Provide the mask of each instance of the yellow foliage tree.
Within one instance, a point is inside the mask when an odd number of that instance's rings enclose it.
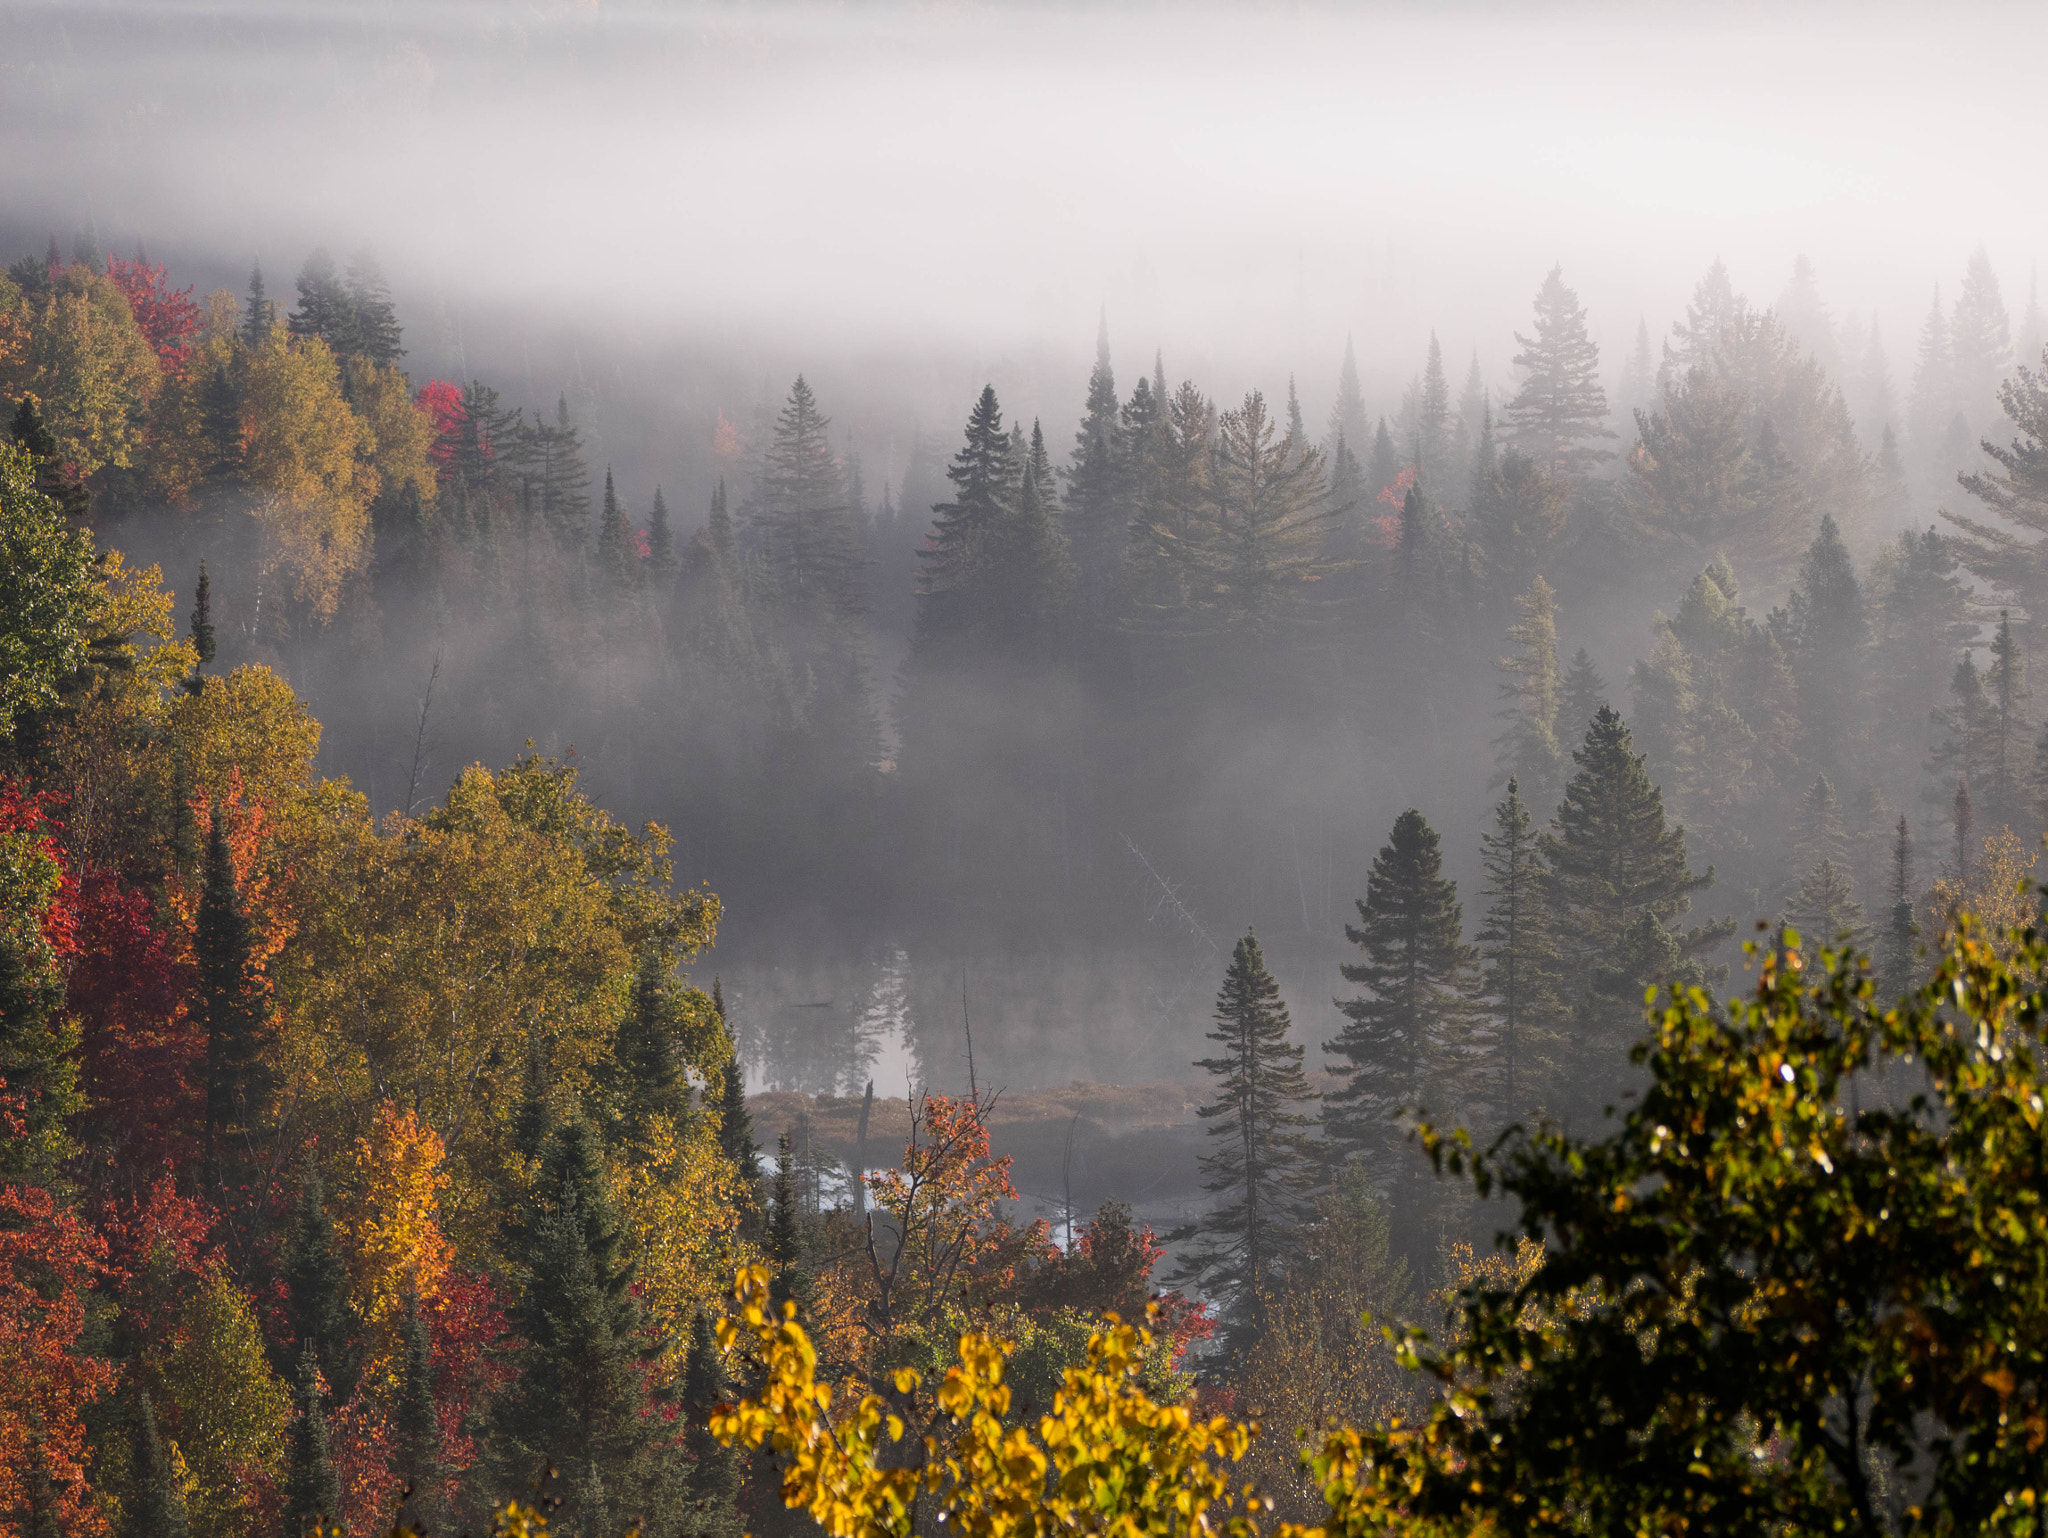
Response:
[[[239,459],[243,425],[238,411],[229,422],[214,422],[209,408],[220,404],[209,399],[222,377],[233,380],[242,353],[240,308],[234,294],[218,289],[205,300],[205,319],[181,371],[164,379],[151,404],[147,487],[151,494],[181,508],[189,506],[194,492],[222,456]],[[224,429],[225,442],[215,438]]]
[[[260,567],[266,585],[279,588],[301,617],[323,625],[334,614],[344,585],[363,565],[369,554],[369,506],[379,490],[372,435],[342,396],[340,369],[332,352],[319,338],[289,340],[278,330],[249,359],[245,400],[248,420],[243,473],[256,495],[255,515],[264,535]]]
[[[2016,934],[2037,917],[2041,910],[2041,893],[2029,885],[2033,860],[2020,836],[2007,826],[1985,837],[1965,881],[1952,874],[1937,881],[1924,899],[1921,932],[1937,936],[1944,946],[1955,938],[1958,916],[1966,911],[1975,918],[1977,935],[2004,960],[2013,957]]]
[[[105,466],[129,467],[145,444],[148,407],[160,376],[157,356],[136,324],[127,299],[115,284],[78,263],[60,271],[46,289],[33,297],[16,294],[14,331],[21,339],[10,360],[0,354],[0,392],[11,399],[28,393],[38,399],[45,424],[56,439],[59,456],[83,479]]]
[[[439,481],[430,454],[436,438],[432,417],[415,407],[408,377],[393,364],[381,367],[357,357],[347,363],[349,397],[370,438],[372,460],[381,492],[395,496],[410,486],[424,508],[433,506]]]
[[[422,1302],[438,1297],[453,1255],[438,1222],[438,1197],[448,1184],[442,1140],[415,1112],[384,1101],[377,1104],[370,1133],[357,1139],[348,1154],[337,1192],[337,1223],[351,1286],[351,1300],[367,1334],[365,1381],[395,1383],[408,1300],[416,1295]]]

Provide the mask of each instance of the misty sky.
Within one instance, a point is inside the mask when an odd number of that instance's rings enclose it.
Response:
[[[1640,312],[1661,332],[1715,253],[1751,295],[1768,301],[1804,249],[1836,308],[1881,309],[1902,384],[1917,316],[1980,239],[1989,245],[2017,314],[2044,229],[2023,147],[2038,116],[2048,8],[1411,7],[1062,10],[1034,6],[194,5],[143,6],[14,4],[0,25],[5,226],[69,231],[90,213],[112,250],[145,236],[157,258],[236,274],[261,249],[284,286],[309,245],[376,243],[403,300],[546,307],[572,320],[830,346],[1087,347],[1100,304],[1119,334],[1231,372],[1303,352],[1320,367],[1334,333],[1410,358],[1435,325],[1454,359],[1476,346],[1498,374],[1542,269],[1562,259],[1616,362]]]

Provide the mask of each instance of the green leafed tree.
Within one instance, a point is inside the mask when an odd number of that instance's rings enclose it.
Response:
[[[1215,1080],[1216,1098],[1197,1110],[1215,1141],[1201,1160],[1205,1188],[1217,1199],[1217,1206],[1170,1236],[1188,1245],[1175,1279],[1196,1286],[1220,1304],[1227,1346],[1238,1351],[1258,1338],[1269,1300],[1294,1252],[1296,1232],[1308,1214],[1304,1195],[1316,1182],[1317,1161],[1308,1134],[1310,1119],[1298,1109],[1314,1098],[1302,1069],[1303,1048],[1289,1041],[1290,1018],[1254,934],[1250,932],[1236,944],[1216,1005],[1209,1039],[1218,1045],[1218,1055],[1195,1062]]]
[[[17,444],[0,442],[0,734],[11,734],[23,713],[54,708],[59,702],[58,686],[83,660],[105,605],[95,577],[93,545],[89,534],[69,528],[57,503],[38,489],[36,463],[28,450]]]

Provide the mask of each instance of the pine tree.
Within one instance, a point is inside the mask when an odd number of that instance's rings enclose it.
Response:
[[[1323,1120],[1329,1137],[1340,1146],[1365,1153],[1382,1185],[1404,1193],[1401,1118],[1429,1097],[1457,1104],[1466,1091],[1476,952],[1462,940],[1462,914],[1454,882],[1442,876],[1439,840],[1419,811],[1411,809],[1398,817],[1368,876],[1366,896],[1356,902],[1360,922],[1344,931],[1365,959],[1341,966],[1342,977],[1369,990],[1361,997],[1337,1002],[1348,1023],[1323,1049],[1334,1058],[1344,1086],[1326,1097]]]
[[[214,660],[216,655],[216,635],[211,618],[210,579],[206,563],[202,559],[196,586],[194,608],[190,617],[190,636],[196,652],[195,666],[185,682],[186,691],[196,695],[204,690],[200,669]]]
[[[657,942],[643,947],[628,1008],[618,1022],[608,1074],[611,1084],[613,1107],[625,1145],[636,1146],[646,1138],[657,1119],[664,1119],[680,1135],[691,1110],[691,1086],[677,1058],[677,1043],[685,1025],[682,1001],[675,996],[675,981],[666,948]]]
[[[1554,593],[1540,575],[1516,602],[1522,617],[1507,632],[1512,651],[1495,664],[1503,676],[1497,692],[1503,704],[1495,716],[1507,724],[1494,741],[1496,770],[1493,785],[1512,779],[1527,783],[1540,804],[1549,800],[1559,787],[1562,756],[1557,734],[1561,690]]]
[[[1866,943],[1864,912],[1843,869],[1832,860],[1821,860],[1802,880],[1787,913],[1787,918],[1809,946],[1833,948],[1842,943],[1859,947]]]
[[[241,900],[220,803],[211,807],[200,900],[193,943],[197,974],[194,1012],[206,1035],[206,1142],[218,1179],[247,1159],[265,1129],[270,1089],[264,1051],[270,1020],[267,994],[253,956],[254,932]]]
[[[1308,1214],[1303,1195],[1317,1179],[1315,1157],[1306,1132],[1311,1120],[1293,1108],[1314,1098],[1302,1070],[1303,1048],[1289,1042],[1290,1020],[1254,934],[1249,932],[1237,944],[1217,1001],[1209,1036],[1223,1051],[1194,1064],[1217,1079],[1217,1098],[1197,1110],[1217,1144],[1201,1160],[1205,1190],[1219,1198],[1219,1206],[1169,1236],[1174,1243],[1188,1243],[1174,1280],[1193,1284],[1218,1301],[1227,1349],[1237,1355],[1255,1340],[1263,1328],[1268,1297],[1283,1280],[1298,1229]]]
[[[1783,619],[1773,621],[1787,648],[1797,689],[1808,758],[1841,774],[1861,759],[1860,742],[1868,680],[1864,666],[1871,625],[1853,561],[1832,516],[1823,516],[1818,533],[1805,555]]]
[[[1597,671],[1587,650],[1581,646],[1576,652],[1564,675],[1561,687],[1559,722],[1560,744],[1583,733],[1607,702],[1607,686]]]
[[[1064,480],[1063,508],[1066,538],[1076,569],[1080,618],[1084,624],[1098,629],[1109,623],[1117,573],[1121,564],[1129,519],[1126,510],[1126,438],[1111,361],[1105,315],[1098,334],[1096,358],[1089,378],[1084,413]]]
[[[1543,1104],[1548,1078],[1555,1068],[1555,1025],[1559,1009],[1557,965],[1552,936],[1546,879],[1535,823],[1521,798],[1517,780],[1509,778],[1507,798],[1496,806],[1494,831],[1480,835],[1488,905],[1476,937],[1484,964],[1483,987],[1498,1013],[1499,1100],[1504,1116],[1512,1117]]]
[[[616,492],[611,467],[606,468],[595,556],[597,568],[614,593],[622,592],[630,586],[637,564],[633,533]]]
[[[494,1483],[500,1497],[518,1495],[550,1463],[561,1470],[563,1507],[554,1524],[558,1529],[595,1538],[646,1512],[659,1490],[657,1449],[640,1362],[643,1321],[622,1226],[609,1198],[598,1138],[580,1115],[562,1123],[550,1140],[536,1188],[536,1210],[517,1225],[517,1259],[525,1283],[508,1319],[522,1344],[513,1359],[515,1373],[492,1408]]]
[[[345,1404],[354,1392],[360,1370],[357,1321],[349,1300],[349,1281],[337,1246],[334,1227],[324,1207],[324,1185],[316,1164],[308,1163],[301,1180],[299,1196],[292,1210],[284,1241],[281,1272],[292,1341],[301,1352],[312,1352],[336,1405]]]
[[[2028,777],[2022,754],[2031,731],[2024,708],[2031,695],[2026,683],[2024,649],[2014,631],[2008,611],[2000,610],[1999,625],[1990,647],[1991,662],[1984,683],[1988,710],[1987,819],[1991,828],[2026,828],[2030,821],[2026,782]]]
[[[1613,451],[1597,447],[1598,441],[1615,437],[1606,424],[1608,405],[1599,377],[1597,344],[1588,335],[1586,315],[1575,292],[1563,283],[1561,265],[1552,268],[1535,297],[1535,336],[1515,335],[1522,349],[1513,362],[1527,373],[1519,390],[1503,414],[1516,446],[1555,476],[1579,477],[1613,456]]]
[[[1887,924],[1880,973],[1880,995],[1883,1000],[1896,999],[1910,988],[1916,967],[1915,946],[1919,931],[1914,916],[1913,848],[1906,816],[1898,817],[1893,843],[1888,888]]]
[[[1986,248],[1980,244],[1969,259],[1950,325],[1950,352],[1955,406],[1971,424],[1982,423],[1991,412],[2012,363],[2010,320]]]
[[[1962,486],[1986,504],[2004,527],[1954,513],[1946,514],[1961,532],[1955,543],[1963,564],[1997,590],[2009,593],[2036,629],[2048,624],[2048,549],[2039,537],[2048,531],[2048,357],[2039,368],[2021,366],[2001,391],[2001,402],[2015,434],[2006,447],[1985,440],[1982,447],[1993,467],[1961,477]]]
[[[449,1520],[447,1489],[449,1473],[444,1456],[441,1422],[434,1395],[432,1341],[429,1325],[416,1296],[410,1299],[403,1337],[404,1348],[392,1425],[394,1442],[391,1472],[400,1490],[407,1492],[405,1525],[420,1534],[441,1530]]]
[[[1847,855],[1847,837],[1840,815],[1837,796],[1831,783],[1824,774],[1815,777],[1803,799],[1799,816],[1792,833],[1791,852],[1795,869],[1804,873],[1825,862],[1844,866]]]
[[[678,1531],[688,1538],[740,1538],[744,1528],[736,1506],[743,1470],[738,1452],[712,1437],[707,1423],[711,1412],[730,1398],[731,1391],[709,1317],[700,1308],[693,1317],[684,1369],[682,1411],[685,1422],[684,1447],[690,1458]]]
[[[373,253],[365,248],[350,259],[347,271],[346,294],[350,317],[351,346],[356,353],[378,367],[392,367],[404,354],[402,334],[382,271]]]
[[[187,1506],[173,1466],[164,1446],[149,1393],[145,1389],[139,1393],[135,1409],[130,1462],[117,1538],[186,1538],[188,1527]]]
[[[261,349],[268,341],[275,323],[275,305],[267,298],[260,263],[253,265],[249,281],[249,297],[246,305],[242,338],[245,345],[252,352]]]
[[[300,1355],[294,1396],[298,1412],[291,1428],[283,1487],[283,1532],[289,1538],[310,1533],[333,1522],[340,1514],[340,1489],[332,1458],[329,1432],[323,1407],[318,1360],[309,1342]]]
[[[1973,653],[1966,651],[1954,671],[1950,685],[1950,703],[1932,713],[1932,722],[1942,731],[1925,768],[1939,779],[1954,774],[1968,781],[1983,782],[1995,748],[1996,710],[1985,691],[1983,677],[1975,665]]]
[[[1685,962],[1732,933],[1734,920],[1700,926],[1680,936],[1669,934],[1669,924],[1689,910],[1692,896],[1712,886],[1713,869],[1697,876],[1688,869],[1683,828],[1666,825],[1662,799],[1618,714],[1602,705],[1572,758],[1577,768],[1540,849],[1548,867],[1567,1003],[1572,1009],[1577,1056],[1572,1078],[1584,1090],[1601,1088],[1620,1066],[1625,1043],[1639,1032],[1644,987],[1696,980],[1696,969],[1685,969]],[[1661,966],[1666,945],[1672,970],[1644,972],[1646,962]]]

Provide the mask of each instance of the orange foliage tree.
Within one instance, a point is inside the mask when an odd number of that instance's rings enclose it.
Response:
[[[453,1256],[438,1219],[439,1194],[449,1183],[441,1137],[415,1112],[384,1101],[375,1109],[371,1133],[354,1141],[338,1191],[337,1218],[354,1306],[366,1332],[365,1381],[385,1385],[396,1377],[400,1333],[411,1296],[427,1303],[439,1295]]]

